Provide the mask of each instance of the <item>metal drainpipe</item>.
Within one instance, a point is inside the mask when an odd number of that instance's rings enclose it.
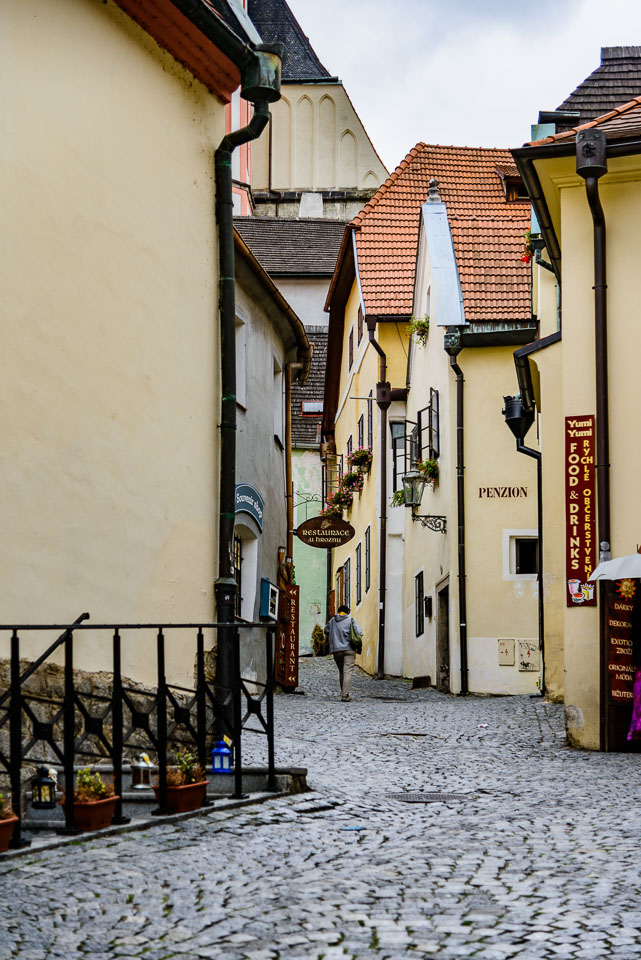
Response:
[[[233,561],[233,542],[235,518],[236,452],[236,362],[235,339],[235,266],[233,232],[232,153],[236,147],[257,138],[269,121],[269,108],[266,99],[255,102],[253,117],[247,126],[224,137],[215,153],[216,219],[218,223],[219,241],[221,364],[220,482],[219,521],[219,574],[214,586],[217,606],[217,618],[219,622],[233,624],[235,616],[236,588]],[[217,661],[217,683],[226,688],[232,687],[234,632],[228,628],[219,631]]]
[[[606,143],[605,136],[601,130],[594,128],[578,133],[576,143],[576,171],[586,182],[586,194],[593,221],[595,322],[596,451],[597,455],[596,471],[599,548],[599,562],[609,559],[611,555],[610,477],[608,365],[606,255],[606,223],[599,195],[598,179],[607,172]],[[600,750],[608,750],[607,646],[607,581],[599,581],[600,663]]]
[[[450,367],[456,375],[457,467],[457,503],[458,549],[459,611],[461,694],[465,696],[468,692],[467,610],[466,591],[465,507],[464,492],[464,375],[456,359],[462,348],[459,331],[455,330],[445,334],[444,347],[450,358]]]
[[[380,451],[380,530],[379,553],[379,620],[377,662],[377,679],[384,679],[385,653],[386,577],[386,546],[387,498],[387,411],[391,402],[391,388],[386,379],[387,373],[387,364],[386,355],[375,338],[376,318],[366,317],[368,330],[369,341],[379,355],[379,381],[376,386],[376,400],[381,416]]]

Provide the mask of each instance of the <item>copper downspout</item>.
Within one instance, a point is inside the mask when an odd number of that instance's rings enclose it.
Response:
[[[576,145],[577,173],[585,179],[587,198],[593,221],[595,329],[596,448],[596,466],[598,532],[600,549],[599,562],[609,559],[611,552],[609,415],[606,258],[606,223],[599,195],[598,179],[607,172],[606,141],[604,133],[600,129],[592,128],[577,134]],[[607,581],[600,580],[599,585],[600,662],[600,749],[605,752],[609,749],[608,724],[607,658]]]
[[[380,501],[379,568],[379,612],[377,666],[377,679],[383,679],[385,662],[386,561],[387,536],[386,532],[387,516],[387,411],[391,402],[391,388],[386,379],[387,373],[387,364],[386,355],[375,338],[376,318],[366,317],[369,341],[379,355],[379,381],[376,386],[376,401],[380,411]]]

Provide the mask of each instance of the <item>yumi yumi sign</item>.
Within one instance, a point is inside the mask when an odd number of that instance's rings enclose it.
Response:
[[[313,547],[328,549],[340,546],[350,541],[355,536],[355,531],[351,524],[340,518],[319,516],[310,519],[299,525],[296,534],[301,541]]]
[[[595,419],[593,415],[565,417],[565,485],[566,499],[565,522],[566,544],[566,606],[596,606],[595,583],[587,581],[596,564],[595,485]]]

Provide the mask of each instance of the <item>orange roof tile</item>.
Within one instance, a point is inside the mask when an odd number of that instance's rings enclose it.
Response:
[[[604,132],[607,139],[615,139],[627,136],[638,136],[641,131],[641,95],[628,102],[591,121],[579,125],[572,129],[526,144],[526,146],[539,146],[559,142],[570,141],[576,138],[577,132],[599,126]]]
[[[508,150],[430,145],[421,142],[414,147],[350,225],[355,229],[359,272],[366,313],[384,317],[406,316],[412,313],[414,279],[421,207],[427,197],[430,178],[438,178],[440,197],[446,204],[463,293],[467,322],[530,320],[531,314],[530,289],[530,271],[520,258],[524,243],[523,235],[530,226],[530,205],[521,201],[507,202],[497,166],[513,167],[513,158]]]

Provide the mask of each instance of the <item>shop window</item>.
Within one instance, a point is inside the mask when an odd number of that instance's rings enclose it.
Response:
[[[355,555],[355,579],[356,601],[357,607],[362,601],[362,545],[359,543],[356,548]]]
[[[254,532],[240,523],[234,530],[234,574],[237,586],[235,612],[237,617],[251,622],[255,620],[255,610],[257,590],[258,560],[258,540]]]
[[[371,583],[371,528],[368,526],[365,532],[365,593],[369,591]]]
[[[415,577],[415,629],[417,638],[424,633],[425,620],[424,605],[424,574],[422,570]]]

